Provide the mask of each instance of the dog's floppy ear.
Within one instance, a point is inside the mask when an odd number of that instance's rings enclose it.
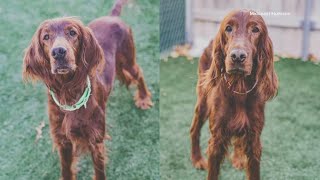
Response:
[[[82,36],[81,39],[81,51],[80,58],[82,63],[85,67],[87,73],[91,74],[102,71],[105,64],[103,51],[95,37],[93,36],[93,32],[87,27],[82,26],[81,29]]]
[[[214,41],[213,46],[212,56],[213,60],[214,68],[215,66],[216,77],[220,76],[221,74],[225,72],[225,66],[224,62],[225,60],[225,56],[224,47],[226,42],[225,41],[224,33],[220,31],[222,30],[220,28],[220,30]]]
[[[44,54],[43,49],[41,45],[40,39],[40,35],[42,27],[42,25],[41,24],[33,36],[30,45],[26,48],[23,60],[23,76],[24,80],[28,80],[28,79],[32,80],[36,80],[46,76],[46,75],[50,73],[49,60],[47,60]]]
[[[225,72],[225,66],[224,62],[225,60],[225,56],[224,47],[226,43],[225,41],[224,32],[222,27],[220,27],[220,29],[216,37],[213,41],[211,41],[208,47],[210,49],[210,53],[212,54],[207,54],[208,57],[212,59],[212,63],[207,73],[207,75],[211,77],[208,79],[214,79],[221,76],[221,74]]]
[[[224,61],[225,57],[224,47],[226,42],[223,36],[223,32],[220,27],[220,30],[217,35],[215,39],[210,42],[208,46],[205,50],[201,57],[201,59],[207,59],[209,63],[210,61],[211,63],[210,68],[203,74],[205,81],[201,82],[201,86],[204,86],[208,88],[208,90],[212,88],[216,83],[216,79],[222,75],[225,71],[225,65]]]
[[[257,50],[258,56],[257,79],[259,80],[258,87],[257,86],[259,94],[263,97],[261,98],[266,101],[272,98],[276,95],[278,87],[278,79],[276,73],[275,74],[273,55],[273,47],[272,42],[268,34],[267,30],[266,29],[262,36],[259,40],[258,48]]]

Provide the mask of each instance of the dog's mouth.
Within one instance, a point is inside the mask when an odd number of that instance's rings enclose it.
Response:
[[[67,74],[72,71],[70,67],[65,67],[67,66],[63,67],[59,67],[55,69],[55,73],[57,74],[61,74],[64,75],[62,74]]]
[[[238,67],[234,67],[236,68],[233,68],[227,71],[228,74],[240,75],[244,75],[246,72],[244,68]]]

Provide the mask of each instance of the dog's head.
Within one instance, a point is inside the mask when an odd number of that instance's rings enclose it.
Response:
[[[83,74],[94,73],[97,67],[101,67],[104,62],[103,59],[103,52],[102,50],[90,29],[84,26],[81,21],[74,18],[56,18],[58,19],[47,20],[42,23],[38,28],[32,39],[31,43],[26,50],[24,58],[23,73],[25,78],[38,79],[46,79],[44,77],[74,74]]]
[[[272,42],[268,34],[267,27],[262,17],[253,11],[245,10],[238,10],[230,12],[221,23],[219,31],[214,41],[212,53],[213,61],[211,68],[214,77],[221,76],[221,74],[226,74],[237,82],[237,79],[244,80],[249,76],[253,76],[256,81],[259,80],[257,89],[264,96],[264,100],[273,97],[276,92],[278,84],[273,64],[273,49]],[[244,81],[242,84],[246,84]]]
[[[226,73],[231,74],[238,74],[247,76],[251,74],[253,69],[253,64],[260,58],[264,58],[266,62],[272,60],[273,53],[272,50],[272,43],[269,37],[266,25],[263,19],[260,15],[253,14],[252,11],[242,10],[234,11],[228,14],[223,20],[220,26],[219,32],[215,40],[214,52],[219,54],[219,62],[224,69]]]

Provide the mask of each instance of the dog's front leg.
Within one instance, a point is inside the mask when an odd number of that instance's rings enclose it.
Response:
[[[225,134],[224,134],[222,129],[220,128],[216,128],[213,132],[211,137],[209,141],[208,150],[208,157],[209,155],[208,162],[208,180],[218,180],[219,176],[220,166],[224,159],[225,155],[227,152],[227,148],[230,141],[230,138]]]
[[[249,115],[249,118],[251,123],[251,127],[249,131],[247,133],[245,137],[245,151],[247,158],[246,175],[248,180],[260,180],[260,162],[262,153],[262,149],[261,140],[260,138],[264,124],[264,107],[258,104],[253,104],[252,107],[255,107],[259,109],[252,111],[255,112],[259,112],[257,113],[253,113]]]
[[[262,150],[261,142],[260,141],[260,135],[258,134],[256,134],[249,137],[247,142],[246,153],[248,159],[246,172],[247,178],[249,180],[260,180],[260,162]]]
[[[61,179],[64,180],[74,180],[77,178],[72,170],[72,164],[73,160],[72,147],[71,142],[70,144],[66,144],[58,146],[59,156],[60,156],[61,170]]]
[[[92,144],[90,147],[91,154],[94,166],[95,175],[93,179],[96,180],[106,180],[105,167],[105,149],[103,141],[100,143]]]

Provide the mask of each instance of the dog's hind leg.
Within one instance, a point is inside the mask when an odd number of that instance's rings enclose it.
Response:
[[[204,97],[200,97],[199,95],[195,108],[194,115],[190,131],[191,143],[191,159],[194,167],[198,169],[207,169],[207,161],[202,157],[200,145],[200,139],[201,129],[208,117],[207,113],[208,113],[206,101]]]
[[[237,138],[233,139],[232,143],[234,148],[234,151],[230,157],[233,167],[240,170],[245,168],[247,163],[247,158],[245,152],[245,145],[244,138],[242,137]]]
[[[135,99],[135,105],[139,108],[144,109],[148,109],[153,106],[153,104],[151,100],[151,94],[147,87],[142,70],[136,62],[135,48],[132,35],[130,30],[124,42],[119,50],[116,55],[116,70],[118,79],[128,87],[128,86],[132,85],[136,85],[137,86],[137,90],[135,94],[134,101]]]

